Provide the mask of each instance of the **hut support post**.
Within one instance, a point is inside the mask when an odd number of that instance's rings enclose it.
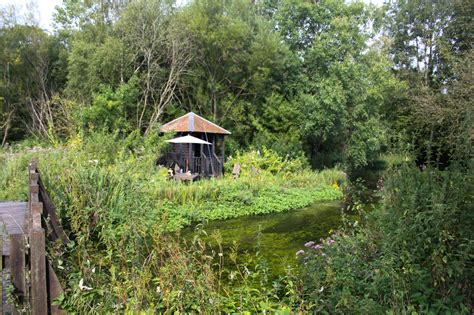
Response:
[[[222,164],[221,165],[221,175],[225,174],[224,173],[224,169],[223,165],[224,167],[225,151],[225,137],[224,135],[220,136],[222,137],[222,141],[221,154],[221,160]]]
[[[188,167],[187,171],[191,171],[192,174],[193,170],[193,148],[192,143],[189,143],[188,162]]]
[[[217,160],[215,159],[216,153],[216,137],[215,133],[212,137],[212,150],[213,154],[211,158],[211,161]],[[219,170],[220,166],[219,165],[215,165],[213,171],[213,176],[218,176],[219,174]],[[217,164],[219,164],[218,162]]]
[[[203,174],[205,169],[205,164],[204,164],[205,162],[203,158],[203,154],[204,146],[202,143],[200,146],[200,162],[201,166],[200,173]]]
[[[181,161],[180,162],[182,155],[183,157],[183,145],[181,142],[179,145],[179,157],[177,161],[179,169],[182,170],[180,169],[185,169],[186,165],[180,165]]]

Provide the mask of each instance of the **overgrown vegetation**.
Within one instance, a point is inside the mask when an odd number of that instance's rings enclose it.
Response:
[[[0,199],[20,200],[26,198],[26,165],[31,158],[39,157],[45,181],[61,213],[62,221],[73,242],[65,249],[49,246],[51,259],[66,289],[61,305],[73,313],[145,312],[217,312],[418,313],[472,313],[473,254],[473,123],[472,88],[473,1],[391,1],[381,8],[356,1],[330,0],[233,1],[194,0],[180,6],[168,0],[94,1],[65,1],[56,9],[53,33],[47,33],[14,10],[2,9],[0,24],[0,140]],[[181,241],[178,230],[194,222],[298,209],[318,200],[341,199],[344,190],[345,209],[359,217],[356,223],[344,213],[345,224],[325,239],[308,241],[299,266],[273,278],[259,251],[243,260],[236,244],[224,252],[219,235],[215,235],[212,247],[198,235],[190,242]],[[166,170],[157,170],[154,161],[166,142],[155,132],[158,125],[191,109],[233,132],[227,143],[227,175],[235,162],[243,165],[240,179],[228,177],[185,185],[167,181]],[[382,177],[364,183],[357,177],[366,174],[367,167],[382,169],[388,167]],[[380,203],[370,207],[364,204],[368,190],[364,186],[377,187]]]
[[[2,164],[0,179],[8,189],[1,191],[0,198],[8,200],[25,199],[26,166],[33,157],[39,158],[39,166],[44,176],[44,181],[57,205],[64,226],[74,241],[64,252],[51,251],[55,266],[68,284],[64,307],[79,312],[108,312],[114,310],[150,308],[173,310],[236,310],[239,305],[246,309],[259,309],[260,300],[273,299],[271,286],[264,288],[269,291],[263,295],[252,296],[251,289],[260,287],[259,265],[239,266],[241,274],[232,273],[233,282],[229,280],[231,269],[216,271],[216,266],[222,268],[219,256],[198,238],[192,244],[184,245],[165,232],[175,231],[193,222],[283,211],[304,207],[316,201],[340,199],[343,195],[336,183],[344,179],[345,173],[335,170],[313,172],[306,168],[294,169],[291,165],[302,165],[296,161],[284,161],[268,149],[261,158],[256,151],[239,155],[237,159],[242,162],[247,161],[260,170],[258,175],[232,179],[230,174],[226,178],[202,181],[188,185],[168,180],[166,168],[158,171],[154,163],[160,143],[143,137],[136,142],[98,133],[85,138],[78,137],[56,147],[47,149],[36,148],[30,152],[3,152],[0,156]],[[248,290],[248,301],[239,301],[237,290]],[[82,291],[77,285],[82,278],[82,284],[95,289]],[[252,275],[244,273],[240,268],[252,268]],[[216,300],[206,308],[203,301]],[[250,283],[237,286],[238,280]]]
[[[400,169],[392,170],[384,192],[383,206],[380,210],[364,215],[365,224],[345,229],[326,239],[309,244],[303,267],[304,290],[320,311],[335,313],[353,312],[360,313],[383,313],[389,310],[395,313],[444,313],[453,311],[468,314],[472,308],[471,285],[474,279],[472,267],[474,248],[471,227],[474,220],[472,191],[474,187],[472,165],[468,168],[453,166],[448,170],[441,171],[431,167],[422,172],[405,165]]]

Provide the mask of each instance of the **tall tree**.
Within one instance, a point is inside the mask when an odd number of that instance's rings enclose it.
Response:
[[[343,162],[351,169],[363,167],[377,156],[384,141],[385,130],[381,121],[381,108],[390,101],[390,90],[398,90],[400,86],[390,71],[390,64],[383,50],[368,45],[369,41],[374,41],[376,32],[375,25],[380,16],[380,12],[359,2],[348,3],[338,0],[328,0],[315,2],[302,0],[280,1],[272,12],[276,27],[280,30],[285,40],[301,62],[299,79],[295,85],[299,107],[297,111],[300,115],[298,121],[301,126],[302,138],[307,153],[314,165],[320,166]]]
[[[47,137],[50,130],[54,128],[54,111],[51,97],[63,89],[65,79],[66,53],[62,44],[53,36],[49,35],[37,27],[24,25],[15,25],[10,27],[4,27],[0,29],[0,41],[3,48],[0,54],[0,91],[3,120],[0,124],[3,128],[2,142],[5,143],[10,135],[13,139],[23,136],[28,132]]]
[[[263,113],[267,98],[281,86],[278,81],[285,66],[288,51],[268,19],[260,14],[260,6],[244,0],[233,1],[197,0],[184,9],[180,16],[183,27],[191,36],[195,48],[189,74],[185,79],[184,84],[180,86],[181,102],[184,108],[195,110],[232,129],[235,137],[242,144],[250,144],[257,129],[258,121]]]
[[[438,161],[442,167],[448,165],[452,159],[460,160],[460,156],[469,157],[462,139],[472,139],[472,129],[466,127],[472,122],[472,107],[469,100],[472,91],[469,87],[472,83],[472,59],[474,32],[473,22],[474,2],[465,0],[445,1],[401,1],[391,1],[388,16],[387,30],[392,39],[391,52],[395,65],[394,70],[398,77],[407,82],[410,87],[405,98],[398,106],[398,123],[393,125],[406,135],[406,139],[414,143],[418,163],[422,164],[428,161]]]
[[[124,42],[134,53],[133,60],[134,73],[138,73],[143,85],[142,97],[140,104],[137,108],[137,127],[140,129],[144,128],[146,133],[150,132],[158,123],[166,107],[172,103],[177,97],[177,88],[192,59],[191,42],[188,34],[179,26],[172,1],[165,1],[155,0],[153,1],[138,1],[130,5],[124,13],[119,22],[119,30]]]
[[[387,16],[388,32],[393,39],[391,52],[395,66],[399,73],[408,79],[413,75],[416,82],[417,76],[421,76],[423,83],[436,88],[454,78],[452,75],[453,59],[470,51],[474,37],[474,32],[472,28],[472,17],[474,13],[474,5],[472,1],[461,0],[449,1],[427,1],[417,0],[413,1],[400,0],[391,2]]]

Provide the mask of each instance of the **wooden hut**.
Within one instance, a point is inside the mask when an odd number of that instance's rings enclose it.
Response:
[[[163,125],[159,130],[164,133],[169,132],[176,132],[176,138],[169,140],[171,144],[170,150],[160,159],[160,163],[170,167],[175,167],[181,171],[186,173],[188,172],[206,177],[213,176],[219,176],[223,175],[225,155],[225,136],[231,133],[223,128],[192,112],[189,113]]]

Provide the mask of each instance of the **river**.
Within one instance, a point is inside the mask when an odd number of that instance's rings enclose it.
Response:
[[[219,234],[222,239],[222,245],[226,254],[234,243],[238,245],[238,252],[244,257],[246,252],[252,256],[258,251],[263,262],[267,264],[272,274],[280,274],[288,266],[295,266],[297,261],[296,256],[297,251],[304,248],[305,243],[312,240],[316,241],[320,238],[329,236],[330,232],[338,228],[342,222],[341,213],[342,202],[316,203],[306,208],[279,213],[255,216],[246,216],[233,219],[215,221],[185,229],[182,233],[183,238],[188,239],[197,233],[195,229],[203,229],[208,235],[203,237],[212,244],[216,245],[215,235]]]

